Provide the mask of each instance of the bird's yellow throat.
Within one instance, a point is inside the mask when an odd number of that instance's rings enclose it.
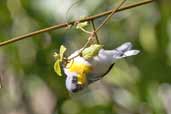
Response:
[[[92,67],[88,64],[85,63],[72,60],[72,61],[69,62],[66,67],[68,68],[70,72],[74,72],[78,74],[77,79],[78,77],[78,83],[81,84],[85,84],[87,81],[86,74],[92,70]]]

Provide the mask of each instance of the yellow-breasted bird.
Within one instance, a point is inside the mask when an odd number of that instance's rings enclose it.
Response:
[[[99,44],[92,45],[89,47],[83,50],[81,54],[78,56],[77,56],[80,51],[80,50],[75,51],[75,52],[68,57],[68,59],[73,58],[71,61],[64,66],[63,67],[64,72],[66,75],[66,87],[68,91],[73,92],[77,92],[83,89],[90,84],[104,77],[110,70],[114,64],[116,60],[126,57],[134,55],[136,55],[141,51],[137,50],[132,50],[132,44],[129,42],[123,44],[117,48],[112,50],[104,50],[102,45],[97,45]],[[56,68],[55,65],[54,68]]]

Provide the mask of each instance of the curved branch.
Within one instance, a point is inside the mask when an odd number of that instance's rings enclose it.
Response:
[[[21,35],[17,37],[12,38],[8,40],[1,42],[0,43],[0,47],[14,42],[28,38],[32,36],[33,36],[46,32],[58,29],[67,27],[71,25],[73,25],[77,22],[79,21],[80,22],[90,21],[110,14],[114,11],[112,10],[108,10],[110,11],[106,11],[93,16],[88,16],[83,19],[69,22],[70,23],[66,23],[54,25],[43,29],[32,32],[27,34]],[[147,4],[152,2],[155,0],[147,0],[140,2],[125,6],[126,7],[122,7],[115,11],[118,12],[129,9],[139,6]]]

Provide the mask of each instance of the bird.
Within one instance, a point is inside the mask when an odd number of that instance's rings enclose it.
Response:
[[[92,52],[94,54],[91,54],[85,53],[83,57],[83,54],[79,54],[81,50],[77,50],[71,54],[68,58],[68,59],[72,59],[64,66],[63,64],[63,71],[66,76],[66,79],[65,84],[68,91],[72,93],[75,93],[80,91],[87,87],[89,85],[103,78],[111,69],[117,60],[130,56],[136,55],[140,53],[140,52],[141,51],[132,49],[133,46],[131,42],[127,42],[114,49],[110,50],[106,50],[101,46],[96,50]],[[87,47],[85,50],[93,49],[93,48],[98,46],[97,44],[96,46],[92,47],[94,46]],[[92,51],[87,51],[90,52]]]

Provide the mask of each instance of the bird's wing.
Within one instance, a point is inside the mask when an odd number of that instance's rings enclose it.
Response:
[[[110,72],[111,68],[112,69],[114,65],[113,63],[108,69],[107,71],[100,75],[94,74],[89,74],[88,79],[88,80],[89,85],[91,83],[99,80]]]
[[[101,78],[109,72],[111,68],[112,64],[114,64],[116,60],[126,57],[135,55],[139,53],[139,50],[132,50],[132,44],[128,42],[123,44],[117,48],[112,50],[107,50],[101,49],[99,52],[98,56],[96,56],[92,59],[89,61],[92,65],[94,69],[93,70],[91,73],[91,75],[89,77],[90,82],[93,82],[100,79]]]

